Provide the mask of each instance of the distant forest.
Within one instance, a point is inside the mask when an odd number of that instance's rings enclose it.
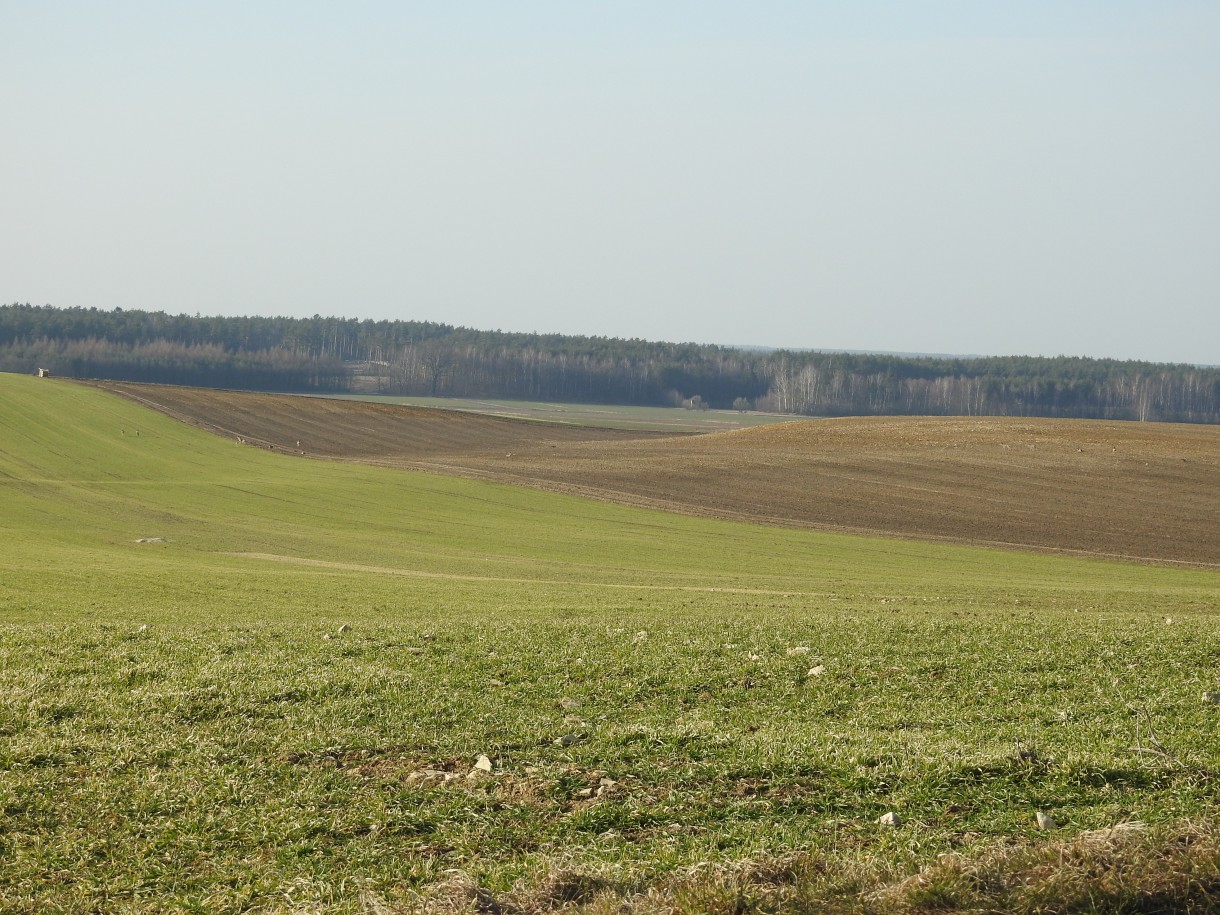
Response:
[[[204,317],[119,309],[111,310],[0,304],[0,371],[34,373],[39,367],[64,376],[285,392],[376,392],[388,394],[505,398],[522,400],[751,409],[815,416],[864,415],[1004,415],[1220,423],[1220,368],[1072,357],[947,358],[789,351],[757,352],[725,346],[650,342],[645,340],[482,331],[430,322],[357,320],[329,317]]]

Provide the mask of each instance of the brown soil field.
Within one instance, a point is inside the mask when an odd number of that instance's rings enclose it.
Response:
[[[427,460],[433,457],[503,455],[527,446],[545,447],[562,443],[622,440],[661,435],[507,418],[473,413],[338,399],[119,382],[90,382],[90,384],[128,397],[179,420],[256,447],[329,459],[400,463]]]
[[[963,417],[896,417],[808,420],[704,435],[666,436],[328,399],[110,383],[102,385],[191,423],[252,443],[310,455],[469,475],[681,512],[831,530],[1085,554],[1124,559],[1220,566],[1220,426],[1092,421]]]

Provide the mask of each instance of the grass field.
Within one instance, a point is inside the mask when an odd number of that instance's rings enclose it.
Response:
[[[390,404],[472,412],[477,414],[606,428],[641,431],[654,431],[671,433],[722,431],[792,421],[791,415],[749,411],[711,410],[696,411],[673,407],[660,407],[601,404],[566,404],[526,401],[363,394],[341,395],[342,399],[372,403]]]
[[[1220,706],[1200,697],[1220,689],[1219,573],[800,531],[653,512],[487,482],[292,457],[214,437],[107,393],[68,383],[0,375],[0,906],[5,911],[650,911],[1173,910],[1216,910]],[[1049,834],[1035,827],[1039,810],[1058,824]],[[893,810],[902,826],[878,825]]]

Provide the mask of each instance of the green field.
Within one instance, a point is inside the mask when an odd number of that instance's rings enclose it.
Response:
[[[456,410],[507,417],[623,429],[681,433],[721,431],[794,421],[794,415],[751,411],[745,412],[725,410],[688,410],[676,407],[633,406],[623,405],[554,403],[515,400],[362,394],[334,395],[344,399]]]
[[[234,445],[92,388],[0,374],[0,911],[542,911],[585,905],[593,911],[867,911],[974,904],[1042,911],[1037,893],[1084,894],[1079,911],[1110,910],[1152,885],[1137,864],[1171,860],[1165,843],[1196,835],[1163,892],[1207,910],[1219,887],[1213,830],[1220,787],[1220,706],[1200,699],[1220,687],[1220,574],[786,530],[656,513],[469,480],[316,461]],[[1081,835],[1138,820],[1150,828],[1125,853],[1131,881],[1091,879],[1062,864]],[[994,862],[1015,849],[1035,856],[1048,848],[1059,869],[1031,884],[966,880],[941,855]],[[890,897],[877,890],[929,867],[925,879]],[[1049,835],[1036,830],[1037,810],[1059,824]],[[466,777],[482,753],[492,773]],[[888,810],[901,815],[900,828],[877,825]]]

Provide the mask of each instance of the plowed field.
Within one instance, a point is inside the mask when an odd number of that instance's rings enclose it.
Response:
[[[502,455],[522,447],[575,442],[633,440],[662,433],[625,432],[621,430],[523,420],[456,411],[338,399],[253,393],[171,386],[100,382],[95,386],[117,392],[178,419],[249,445],[319,458],[381,462],[414,462],[436,457]]]
[[[106,385],[181,419],[249,443],[321,457],[390,464],[483,477],[670,510],[798,526],[1092,554],[1133,559],[1220,565],[1220,428],[1207,426],[997,418],[857,418],[803,421],[723,433],[674,437],[345,401],[142,385]]]

